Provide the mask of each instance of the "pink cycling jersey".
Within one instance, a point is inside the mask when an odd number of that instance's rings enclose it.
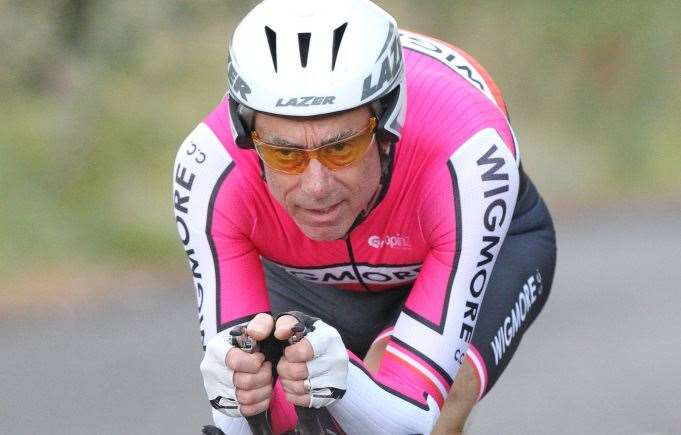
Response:
[[[226,98],[189,136],[178,151],[174,175],[174,200],[178,229],[190,262],[196,287],[203,343],[215,334],[270,309],[260,257],[274,262],[299,279],[337,286],[349,291],[380,292],[408,284],[413,286],[395,325],[381,335],[390,338],[378,372],[372,373],[352,354],[346,395],[328,409],[347,433],[426,433],[431,430],[468,348],[489,277],[513,215],[519,184],[517,148],[500,94],[486,72],[462,50],[425,36],[402,32],[407,83],[407,112],[401,140],[396,144],[392,175],[386,194],[369,215],[342,240],[319,242],[307,238],[267,189],[255,151],[239,149],[233,140]],[[279,389],[272,403],[275,432],[287,431],[295,422],[292,411],[283,401]]]

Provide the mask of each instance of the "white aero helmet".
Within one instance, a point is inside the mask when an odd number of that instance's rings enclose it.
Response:
[[[252,148],[250,137],[254,111],[278,115],[306,117],[336,113],[369,104],[379,120],[377,135],[379,140],[397,143],[404,120],[406,99],[404,64],[398,29],[394,18],[369,0],[263,0],[242,20],[234,31],[229,50],[228,72],[230,111],[234,136],[238,145],[243,148]]]

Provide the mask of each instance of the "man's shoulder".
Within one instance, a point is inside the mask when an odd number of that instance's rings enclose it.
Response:
[[[234,140],[229,114],[227,99],[225,97],[198,124],[189,134],[180,146],[177,156],[177,161],[199,160],[202,168],[206,168],[214,163],[219,163],[220,168],[226,165],[239,166],[239,172],[253,173],[258,178],[259,172],[257,161],[253,153],[238,147]]]
[[[211,209],[215,206],[221,208],[223,204],[239,202],[241,204],[249,203],[254,192],[261,190],[260,171],[255,153],[238,148],[233,139],[226,105],[224,101],[219,104],[192,130],[179,147],[174,164],[173,173],[176,200],[191,196],[194,204],[203,204]]]
[[[477,61],[462,50],[450,44],[428,36],[402,30],[401,37],[404,49],[407,78],[407,112],[401,147],[402,154],[407,160],[420,159],[429,167],[428,162],[433,162],[437,165],[445,161],[463,144],[476,134],[486,129],[495,129],[515,154],[515,143],[501,94],[489,75]]]
[[[484,96],[490,101],[501,109],[502,113],[507,114],[505,102],[499,88],[485,68],[472,56],[461,48],[433,37],[401,29],[400,35],[402,45],[405,51],[407,77],[417,75],[427,81],[429,77],[436,77],[439,81],[448,76],[451,86],[469,87]],[[413,83],[408,83],[408,88],[413,87]]]

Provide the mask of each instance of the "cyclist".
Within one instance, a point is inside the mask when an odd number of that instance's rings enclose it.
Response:
[[[216,424],[227,433],[249,433],[244,417],[268,410],[275,434],[291,430],[297,421],[293,405],[325,408],[345,433],[423,433],[460,431],[473,405],[489,391],[514,354],[521,337],[542,308],[548,296],[555,265],[555,236],[548,210],[520,164],[519,152],[502,96],[485,70],[463,50],[432,38],[398,29],[393,18],[368,0],[265,0],[253,9],[236,28],[229,48],[228,94],[180,146],[174,169],[174,210],[195,282],[202,340],[206,351],[201,368]],[[231,346],[229,332],[246,325],[248,335],[260,341],[272,335],[284,340],[298,320],[312,327],[306,338],[288,347],[274,369],[279,379],[273,387],[272,363],[260,351],[250,354]]]

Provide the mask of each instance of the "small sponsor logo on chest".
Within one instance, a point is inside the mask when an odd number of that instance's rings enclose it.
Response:
[[[411,249],[412,247],[408,236],[403,235],[399,234],[393,235],[384,235],[386,236],[372,235],[367,240],[369,246],[373,248],[380,249],[386,247],[396,249]]]

